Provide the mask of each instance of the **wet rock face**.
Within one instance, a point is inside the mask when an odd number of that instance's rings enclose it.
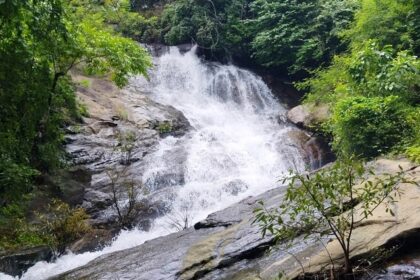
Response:
[[[323,245],[318,241],[311,239],[305,242],[297,240],[295,245],[286,252],[282,250],[267,250],[275,243],[272,236],[262,237],[257,225],[253,224],[254,217],[253,210],[258,206],[257,202],[263,200],[266,208],[276,207],[284,194],[284,188],[280,187],[269,191],[257,197],[250,197],[228,208],[212,214],[208,218],[185,230],[149,241],[137,247],[103,256],[89,263],[85,266],[52,279],[112,279],[116,278],[169,280],[176,279],[206,279],[210,280],[221,279],[273,279],[282,271],[291,279],[298,277],[302,270],[295,257],[300,259],[306,272],[316,272],[326,268],[330,263],[329,257],[326,253]],[[403,194],[395,206],[398,213],[397,217],[390,217],[381,206],[374,211],[370,222],[354,230],[351,256],[355,257],[367,254],[406,234],[414,229],[420,228],[420,218],[415,214],[420,204],[420,189],[416,186],[401,183]],[[406,161],[381,160],[376,163],[377,169],[389,172],[396,172],[400,164],[405,170],[411,168],[410,175],[419,181],[419,170]],[[337,266],[343,258],[337,241],[324,240],[332,258],[337,260]],[[412,273],[412,268],[409,272],[393,267],[403,273]],[[389,221],[396,218],[395,222]]]
[[[420,276],[420,259],[416,259],[418,260],[413,260],[409,262],[403,262],[398,264],[392,265],[383,270],[379,272],[375,275],[368,278],[371,280],[393,280],[397,279],[412,280],[418,280]]]
[[[116,232],[111,230],[101,229],[94,229],[80,239],[68,246],[69,250],[76,254],[84,253],[85,252],[97,250],[111,244],[113,236]]]
[[[44,179],[44,183],[57,192],[58,197],[59,197],[65,202],[72,206],[78,205],[82,204],[86,187],[89,186],[91,179],[91,174],[84,168],[80,166],[75,167],[64,170],[59,170],[56,174],[52,175],[46,175]]]
[[[304,156],[304,160],[310,169],[313,170],[320,168],[326,164],[335,160],[335,156],[328,145],[324,139],[319,136],[315,135],[311,135],[310,133],[300,130],[292,130],[288,132],[288,136],[293,140],[293,145],[301,151]]]
[[[119,275],[129,279],[205,279],[206,275],[217,268],[229,267],[242,259],[251,259],[261,255],[272,241],[270,237],[262,238],[257,225],[251,225],[253,217],[252,211],[259,199],[265,198],[273,203],[281,196],[282,191],[278,189],[270,192],[259,198],[250,198],[224,210],[212,214],[205,220],[188,229],[149,241],[139,247],[115,253],[96,259],[85,267],[52,279],[112,279]],[[164,262],[165,266],[161,267]]]
[[[53,254],[52,249],[47,246],[40,246],[31,248],[21,250],[15,253],[2,256],[0,254],[0,271],[14,276],[20,276],[23,272],[36,263],[40,261],[49,261],[53,258]]]
[[[112,83],[102,80],[81,76],[74,74],[75,81],[89,80],[90,87],[86,88],[82,87],[78,88],[78,97],[87,107],[90,116],[84,118],[83,124],[72,126],[67,129],[66,144],[67,153],[74,170],[84,170],[85,174],[76,171],[61,176],[61,181],[67,180],[67,184],[57,183],[60,187],[64,186],[63,195],[71,200],[72,204],[81,204],[92,217],[92,224],[97,227],[111,229],[116,226],[115,222],[116,218],[112,205],[111,179],[109,174],[118,170],[124,169],[125,176],[143,191],[147,189],[148,196],[152,196],[154,191],[184,182],[182,166],[185,152],[182,145],[166,158],[172,162],[171,173],[155,172],[152,181],[143,182],[143,174],[148,162],[149,155],[154,152],[162,139],[170,136],[175,137],[182,137],[190,130],[190,124],[183,114],[173,107],[160,104],[133,89],[118,90]],[[141,224],[148,224],[152,216],[163,211],[146,210],[144,221],[137,221]],[[158,209],[159,202],[146,203],[152,209]],[[126,145],[130,145],[129,157]],[[146,214],[153,211],[153,215]],[[73,188],[67,187],[72,184]]]

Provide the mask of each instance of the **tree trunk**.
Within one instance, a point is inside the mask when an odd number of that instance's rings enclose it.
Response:
[[[345,252],[345,257],[344,272],[345,276],[349,276],[353,274],[353,269],[350,259],[349,252]]]

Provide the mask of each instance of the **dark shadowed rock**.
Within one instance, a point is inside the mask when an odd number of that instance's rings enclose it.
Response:
[[[111,244],[113,238],[116,233],[115,231],[103,229],[95,229],[88,233],[80,239],[74,242],[68,246],[68,250],[72,251],[74,253],[78,254],[86,252],[99,250],[106,246]]]
[[[300,130],[292,130],[288,132],[288,136],[293,140],[293,145],[300,150],[302,155],[304,155],[304,159],[307,165],[313,170],[317,169],[334,160],[335,156],[331,150],[329,146],[324,139],[319,136]]]
[[[75,166],[70,168],[66,170],[59,170],[56,174],[50,175],[45,175],[44,180],[46,185],[56,191],[58,196],[65,202],[72,206],[78,205],[82,204],[84,195],[85,189],[89,187],[91,179],[91,175],[87,169],[79,166]]]
[[[0,255],[0,272],[15,276],[20,276],[23,272],[36,263],[40,261],[50,261],[54,256],[53,252],[51,248],[47,246],[38,246],[30,248],[21,250],[13,253],[9,253],[5,256]]]

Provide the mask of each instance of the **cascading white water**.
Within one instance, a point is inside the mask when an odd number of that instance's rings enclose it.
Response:
[[[204,62],[198,58],[193,49],[185,54],[181,54],[177,48],[171,48],[168,53],[155,59],[155,68],[150,74],[150,81],[141,77],[133,78],[130,83],[131,90],[146,93],[157,102],[170,105],[183,112],[193,127],[192,131],[180,139],[169,136],[162,140],[156,152],[148,156],[148,168],[142,177],[145,182],[153,179],[157,173],[168,167],[166,153],[181,145],[186,151],[185,161],[181,163],[185,178],[180,186],[172,186],[173,194],[169,199],[172,209],[168,215],[157,219],[149,232],[135,230],[122,232],[112,245],[100,251],[75,255],[71,253],[62,256],[51,263],[40,262],[28,270],[20,279],[44,279],[80,266],[101,255],[115,251],[133,247],[153,238],[167,234],[177,229],[170,226],[179,223],[182,227],[187,217],[189,226],[213,212],[222,209],[250,195],[256,195],[274,187],[282,174],[292,168],[300,170],[304,168],[303,157],[286,134],[293,128],[285,122],[285,110],[273,96],[261,78],[250,72],[236,67]]]

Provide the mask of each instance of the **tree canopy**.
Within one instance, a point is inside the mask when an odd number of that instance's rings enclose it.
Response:
[[[92,74],[107,74],[119,86],[124,86],[130,74],[146,74],[146,69],[152,64],[145,50],[136,43],[120,36],[104,24],[103,20],[88,16],[85,10],[77,9],[77,1],[47,0],[34,1],[30,0],[17,1],[3,0],[0,4],[0,83],[0,193],[17,194],[31,186],[31,178],[38,173],[58,167],[62,162],[61,144],[62,138],[61,126],[72,119],[77,118],[79,114],[69,71],[77,65]]]

